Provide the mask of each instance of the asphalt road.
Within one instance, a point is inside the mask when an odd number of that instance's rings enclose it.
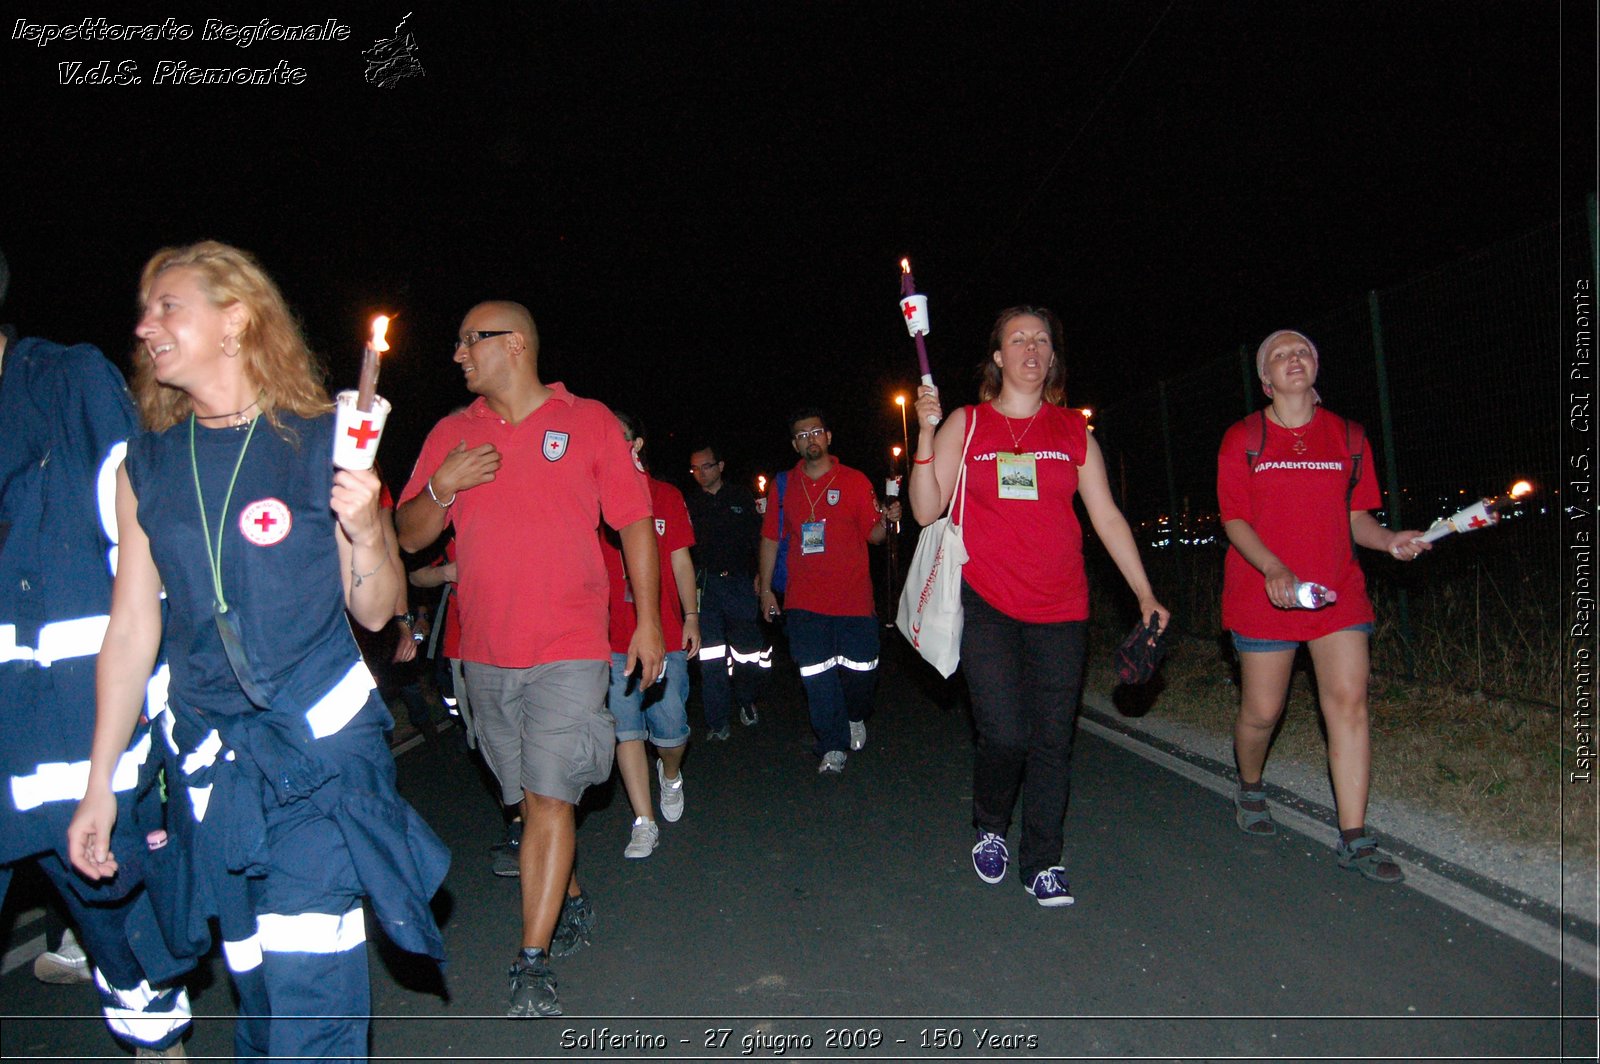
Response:
[[[402,790],[455,851],[455,865],[438,901],[451,958],[443,979],[391,951],[373,950],[373,1059],[704,1059],[714,1057],[996,1059],[1593,1059],[1596,982],[1418,892],[1369,883],[1336,865],[1326,842],[1286,832],[1266,841],[1241,836],[1217,794],[1080,729],[1065,860],[1077,905],[1045,911],[1013,879],[990,887],[970,870],[970,730],[965,710],[886,639],[878,708],[866,747],[838,778],[817,776],[797,678],[780,670],[760,724],[721,744],[695,743],[686,765],[688,810],[649,860],[624,860],[630,817],[620,786],[600,788],[587,799],[579,831],[580,877],[600,910],[594,947],[557,964],[564,1020],[512,1022],[501,1018],[516,935],[517,881],[490,876],[488,847],[502,835],[501,820],[471,756],[447,743],[400,756]],[[7,1059],[127,1059],[104,1030],[88,988],[41,986],[23,968],[0,978],[1,1052]],[[220,962],[197,976],[191,1057],[228,1056],[232,996]]]

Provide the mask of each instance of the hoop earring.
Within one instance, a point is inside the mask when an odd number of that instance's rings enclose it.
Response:
[[[223,353],[226,357],[234,358],[237,357],[240,351],[240,344],[237,336],[230,335],[226,337],[221,341],[220,346]],[[230,339],[233,343],[233,350],[229,352],[228,345]]]

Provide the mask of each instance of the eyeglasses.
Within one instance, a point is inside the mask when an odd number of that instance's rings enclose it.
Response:
[[[691,464],[691,471],[705,472],[708,473],[715,470],[721,464],[720,461],[710,461],[696,464]]]
[[[801,442],[810,439],[821,439],[827,434],[828,430],[823,427],[819,427],[801,431],[793,434],[792,439],[796,442]]]
[[[495,330],[491,331],[470,331],[454,341],[453,350],[458,351],[464,348],[469,349],[485,339],[509,334],[514,330]]]

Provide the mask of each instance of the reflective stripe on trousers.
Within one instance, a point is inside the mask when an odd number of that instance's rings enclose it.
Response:
[[[837,665],[857,672],[869,672],[874,670],[878,667],[879,659],[875,658],[869,662],[859,662],[840,656],[836,656],[811,665],[801,666],[799,671],[802,678],[818,675]]]

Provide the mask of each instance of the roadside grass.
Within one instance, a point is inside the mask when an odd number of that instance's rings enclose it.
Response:
[[[1493,570],[1479,558],[1457,557],[1409,587],[1413,673],[1408,680],[1398,616],[1396,565],[1366,566],[1377,618],[1369,693],[1373,756],[1372,793],[1451,815],[1472,831],[1506,842],[1555,850],[1592,861],[1596,856],[1596,787],[1565,783],[1574,759],[1572,732],[1559,707],[1563,649],[1555,578],[1522,554]],[[1219,624],[1221,550],[1209,549],[1182,552],[1144,552],[1154,582],[1186,635],[1172,642],[1150,713],[1229,737],[1238,703],[1237,668]],[[1307,655],[1302,652],[1273,754],[1316,765],[1326,764],[1326,746]],[[1097,594],[1091,636],[1090,683],[1106,691],[1116,684],[1111,655],[1133,620],[1126,592],[1109,566],[1098,566],[1095,588],[1112,590],[1114,598]]]

